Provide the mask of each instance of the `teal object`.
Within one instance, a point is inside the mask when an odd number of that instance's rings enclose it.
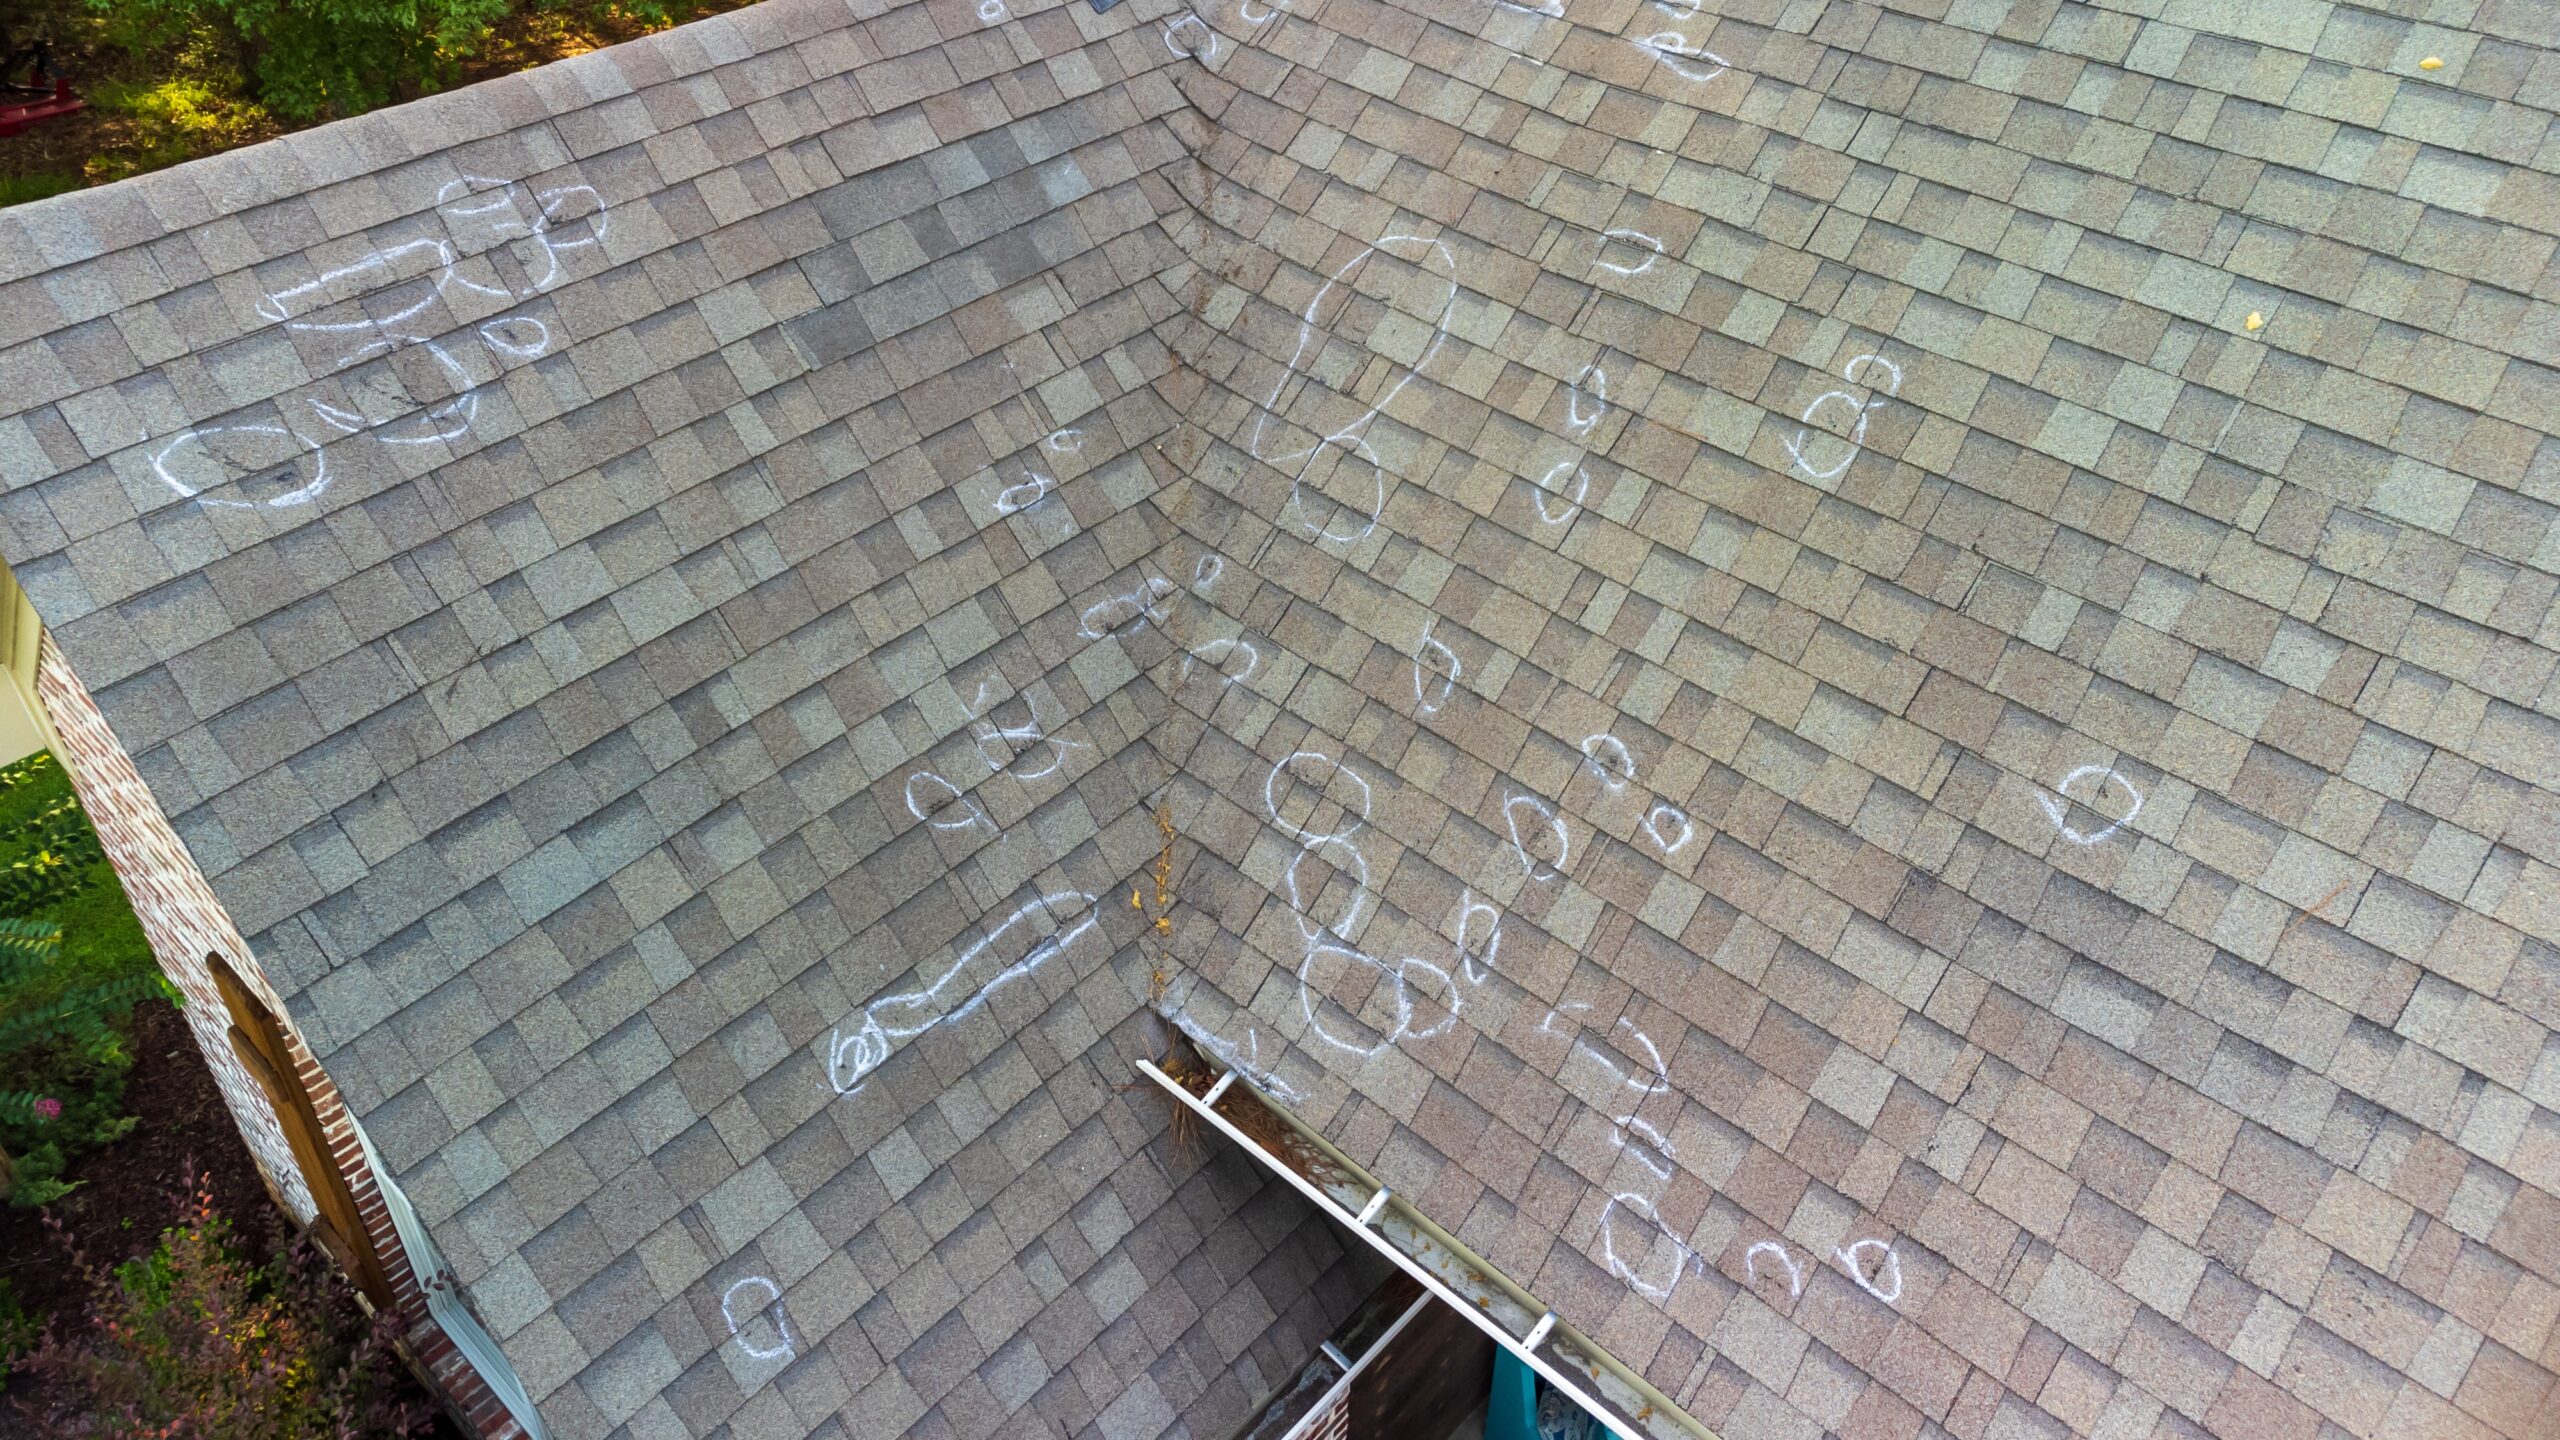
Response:
[[[1538,1440],[1536,1420],[1537,1404],[1537,1376],[1524,1361],[1507,1348],[1497,1347],[1484,1427],[1484,1440]]]

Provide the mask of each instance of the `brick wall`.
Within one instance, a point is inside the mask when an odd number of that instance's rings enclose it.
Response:
[[[277,1197],[296,1221],[308,1223],[316,1209],[268,1098],[234,1055],[227,1036],[229,1014],[204,962],[207,953],[220,953],[283,1015],[282,1004],[250,951],[62,652],[48,634],[42,645],[37,687],[58,736],[57,753],[87,812],[163,971],[186,997],[183,1013],[254,1158]]]
[[[287,1213],[306,1224],[316,1213],[310,1192],[265,1092],[237,1058],[228,1037],[230,1013],[207,968],[207,954],[220,953],[284,1023],[291,1060],[318,1113],[332,1158],[352,1192],[367,1234],[349,1240],[368,1245],[381,1258],[401,1316],[410,1357],[480,1440],[507,1440],[522,1433],[431,1317],[338,1089],[308,1048],[271,984],[50,634],[42,640],[38,690],[58,739],[56,752],[96,830],[162,970],[187,998],[181,1011],[258,1167]]]

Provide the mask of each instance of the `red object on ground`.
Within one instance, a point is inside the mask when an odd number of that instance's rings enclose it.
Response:
[[[32,99],[0,99],[0,138],[17,135],[33,125],[84,110],[87,102],[74,94],[67,79],[56,78],[51,94]]]

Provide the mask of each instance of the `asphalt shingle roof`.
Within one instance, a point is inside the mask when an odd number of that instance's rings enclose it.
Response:
[[[1235,1155],[1178,1155],[1127,1080],[1165,1012],[1705,1423],[1731,1435],[2548,1436],[2560,1350],[2560,172],[2560,16],[2541,0],[2452,4],[1737,3],[1042,5],[776,0],[639,43],[0,216],[0,545],[562,1435],[1222,1434],[1358,1296],[1337,1240]],[[1160,802],[1177,830],[1175,931],[1159,945],[1118,896],[1156,860]]]

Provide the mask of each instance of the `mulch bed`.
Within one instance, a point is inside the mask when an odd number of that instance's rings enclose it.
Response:
[[[135,1007],[130,1028],[135,1063],[126,1081],[125,1106],[141,1122],[126,1137],[73,1163],[67,1177],[84,1183],[42,1211],[0,1205],[0,1271],[28,1313],[69,1325],[87,1310],[87,1285],[67,1261],[62,1240],[41,1217],[50,1212],[94,1265],[113,1266],[148,1252],[174,1216],[173,1192],[197,1174],[250,1253],[267,1260],[292,1239],[292,1231],[268,1193],[186,1019],[171,1005],[154,1002]],[[461,1433],[420,1389],[413,1398],[436,1412],[435,1440],[461,1440]],[[9,1432],[9,1405],[0,1400],[0,1436]],[[12,1376],[10,1395],[29,1381]]]
[[[135,1065],[126,1079],[125,1106],[142,1121],[122,1140],[75,1160],[67,1175],[81,1185],[42,1210],[0,1206],[0,1277],[9,1280],[20,1303],[32,1314],[66,1316],[81,1314],[87,1299],[85,1283],[67,1262],[61,1240],[40,1217],[49,1212],[93,1263],[111,1267],[149,1251],[174,1216],[174,1194],[192,1171],[201,1171],[219,1207],[254,1254],[266,1259],[289,1237],[185,1018],[170,1004],[137,1005],[130,1026]]]

